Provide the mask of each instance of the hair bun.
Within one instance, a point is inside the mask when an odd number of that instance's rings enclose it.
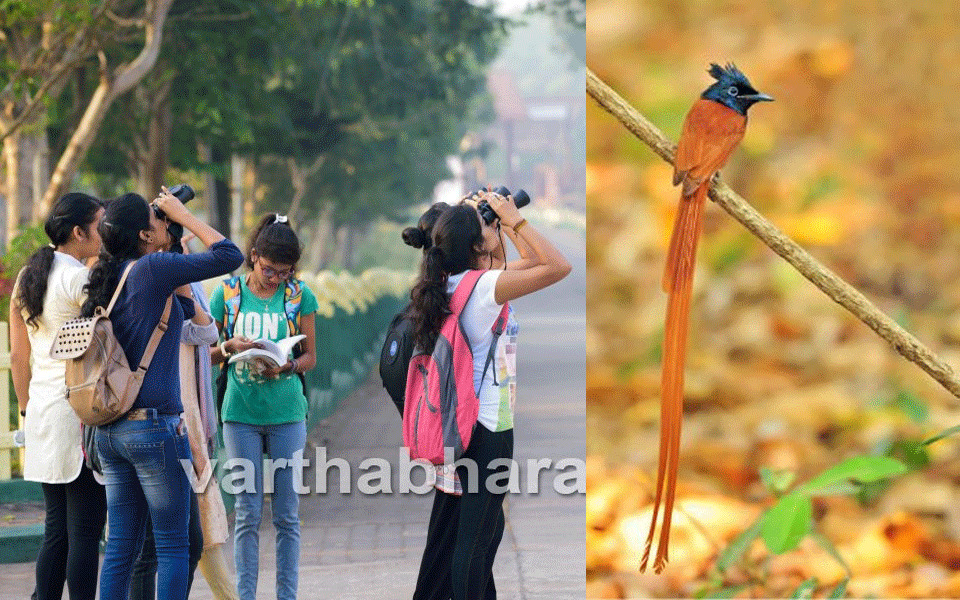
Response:
[[[415,248],[429,248],[431,244],[424,231],[418,227],[408,227],[402,231],[402,238],[404,243]]]

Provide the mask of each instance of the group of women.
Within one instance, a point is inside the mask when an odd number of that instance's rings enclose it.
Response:
[[[46,509],[45,538],[37,560],[35,599],[60,598],[66,582],[71,600],[90,599],[96,596],[98,549],[106,520],[110,528],[98,584],[102,599],[186,599],[198,564],[218,598],[255,599],[258,576],[260,520],[263,506],[262,455],[289,461],[274,474],[271,506],[276,533],[276,587],[278,599],[296,598],[300,556],[299,501],[293,483],[293,459],[305,445],[307,400],[299,376],[317,364],[314,320],[318,302],[308,286],[294,277],[302,248],[286,217],[268,214],[251,234],[247,253],[196,217],[165,189],[152,203],[133,193],[104,203],[87,194],[69,193],[58,200],[44,226],[51,243],[34,254],[17,278],[10,309],[12,373],[26,436],[24,478],[42,483]],[[561,253],[521,216],[509,197],[488,193],[452,206],[434,204],[417,226],[404,231],[404,241],[423,250],[421,271],[408,307],[418,347],[430,351],[449,308],[449,296],[467,270],[485,269],[463,313],[465,330],[476,357],[487,357],[492,341],[491,326],[505,303],[560,281],[571,269]],[[167,325],[132,410],[118,421],[95,428],[95,457],[83,457],[81,424],[65,398],[63,363],[47,356],[52,339],[63,322],[107,306],[116,291],[117,299],[110,316],[116,337],[131,364],[138,364],[171,294],[174,298]],[[466,469],[439,477],[414,599],[495,599],[492,565],[504,528],[503,497],[482,486],[473,494]],[[482,479],[496,472],[486,467],[495,458],[512,458],[517,322],[511,308],[507,327],[497,343],[494,369],[473,368],[481,402],[477,427],[465,457],[477,461]],[[256,485],[237,494],[234,536],[235,588],[224,565],[221,546],[227,539],[225,511],[216,484],[195,494],[181,460],[192,460],[197,480],[205,481],[219,415],[228,457],[249,459],[256,469]],[[222,406],[214,402],[209,367],[256,345],[258,339],[278,340],[301,333],[305,336],[294,356],[280,367],[263,369],[243,360],[223,365]],[[181,224],[207,248],[196,254],[170,252],[169,223]],[[207,300],[198,282],[228,274],[245,263],[250,272],[225,280]],[[476,209],[476,199],[486,200],[499,218],[488,224]],[[504,235],[513,242],[521,258],[507,264]],[[117,292],[122,272],[132,264],[127,280]],[[89,468],[95,461],[101,465],[102,477]]]

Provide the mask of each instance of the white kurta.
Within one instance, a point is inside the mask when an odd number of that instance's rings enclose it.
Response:
[[[69,483],[79,476],[83,460],[80,421],[65,397],[64,362],[50,358],[48,354],[57,331],[64,322],[77,317],[86,295],[82,288],[88,282],[89,270],[74,257],[55,251],[43,305],[43,312],[37,320],[37,328],[26,325],[31,347],[31,378],[29,386],[29,398],[24,425],[25,437],[24,480],[48,483]]]

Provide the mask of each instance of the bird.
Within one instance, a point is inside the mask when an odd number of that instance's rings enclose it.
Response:
[[[655,573],[661,573],[668,559],[668,543],[676,489],[683,404],[684,364],[696,250],[702,227],[703,208],[712,178],[725,164],[744,136],[748,109],[757,102],[772,101],[771,97],[756,90],[745,75],[732,62],[723,67],[712,62],[708,72],[716,81],[705,90],[686,115],[675,155],[673,185],[681,185],[681,195],[669,246],[662,282],[662,286],[668,297],[662,356],[661,395],[661,422],[658,471],[653,513],[649,532],[640,566],[640,572],[646,571],[662,503],[663,515],[654,567]]]

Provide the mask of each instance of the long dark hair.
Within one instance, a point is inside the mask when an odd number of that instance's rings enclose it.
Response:
[[[245,263],[252,270],[254,266],[252,253],[255,249],[258,255],[276,263],[295,266],[300,259],[302,250],[298,237],[286,219],[278,214],[272,213],[264,216],[249,237]]]
[[[103,204],[99,199],[83,193],[71,192],[59,198],[53,207],[44,224],[44,230],[53,246],[47,245],[39,249],[30,256],[19,280],[16,302],[18,307],[27,312],[26,324],[37,327],[36,320],[41,316],[49,275],[54,259],[54,246],[61,246],[69,241],[73,228],[78,226],[85,231],[96,218],[97,213]]]
[[[441,213],[433,227],[432,246],[425,252],[418,281],[411,292],[411,303],[407,313],[414,320],[414,343],[425,352],[432,352],[444,318],[451,314],[447,286],[449,276],[463,272],[475,265],[479,250],[483,243],[483,235],[476,209],[468,205],[457,205],[449,208]]]
[[[104,217],[98,228],[103,244],[96,264],[91,271],[89,281],[85,287],[88,297],[81,310],[81,315],[87,317],[92,316],[97,306],[107,307],[119,281],[121,264],[126,260],[139,258],[141,254],[141,242],[139,232],[150,228],[150,207],[143,197],[135,193],[127,193],[107,203]]]
[[[421,248],[426,252],[432,245],[432,231],[435,224],[440,215],[451,206],[444,202],[436,202],[427,209],[420,218],[416,227],[409,227],[404,229],[401,235],[404,243],[415,248]]]

